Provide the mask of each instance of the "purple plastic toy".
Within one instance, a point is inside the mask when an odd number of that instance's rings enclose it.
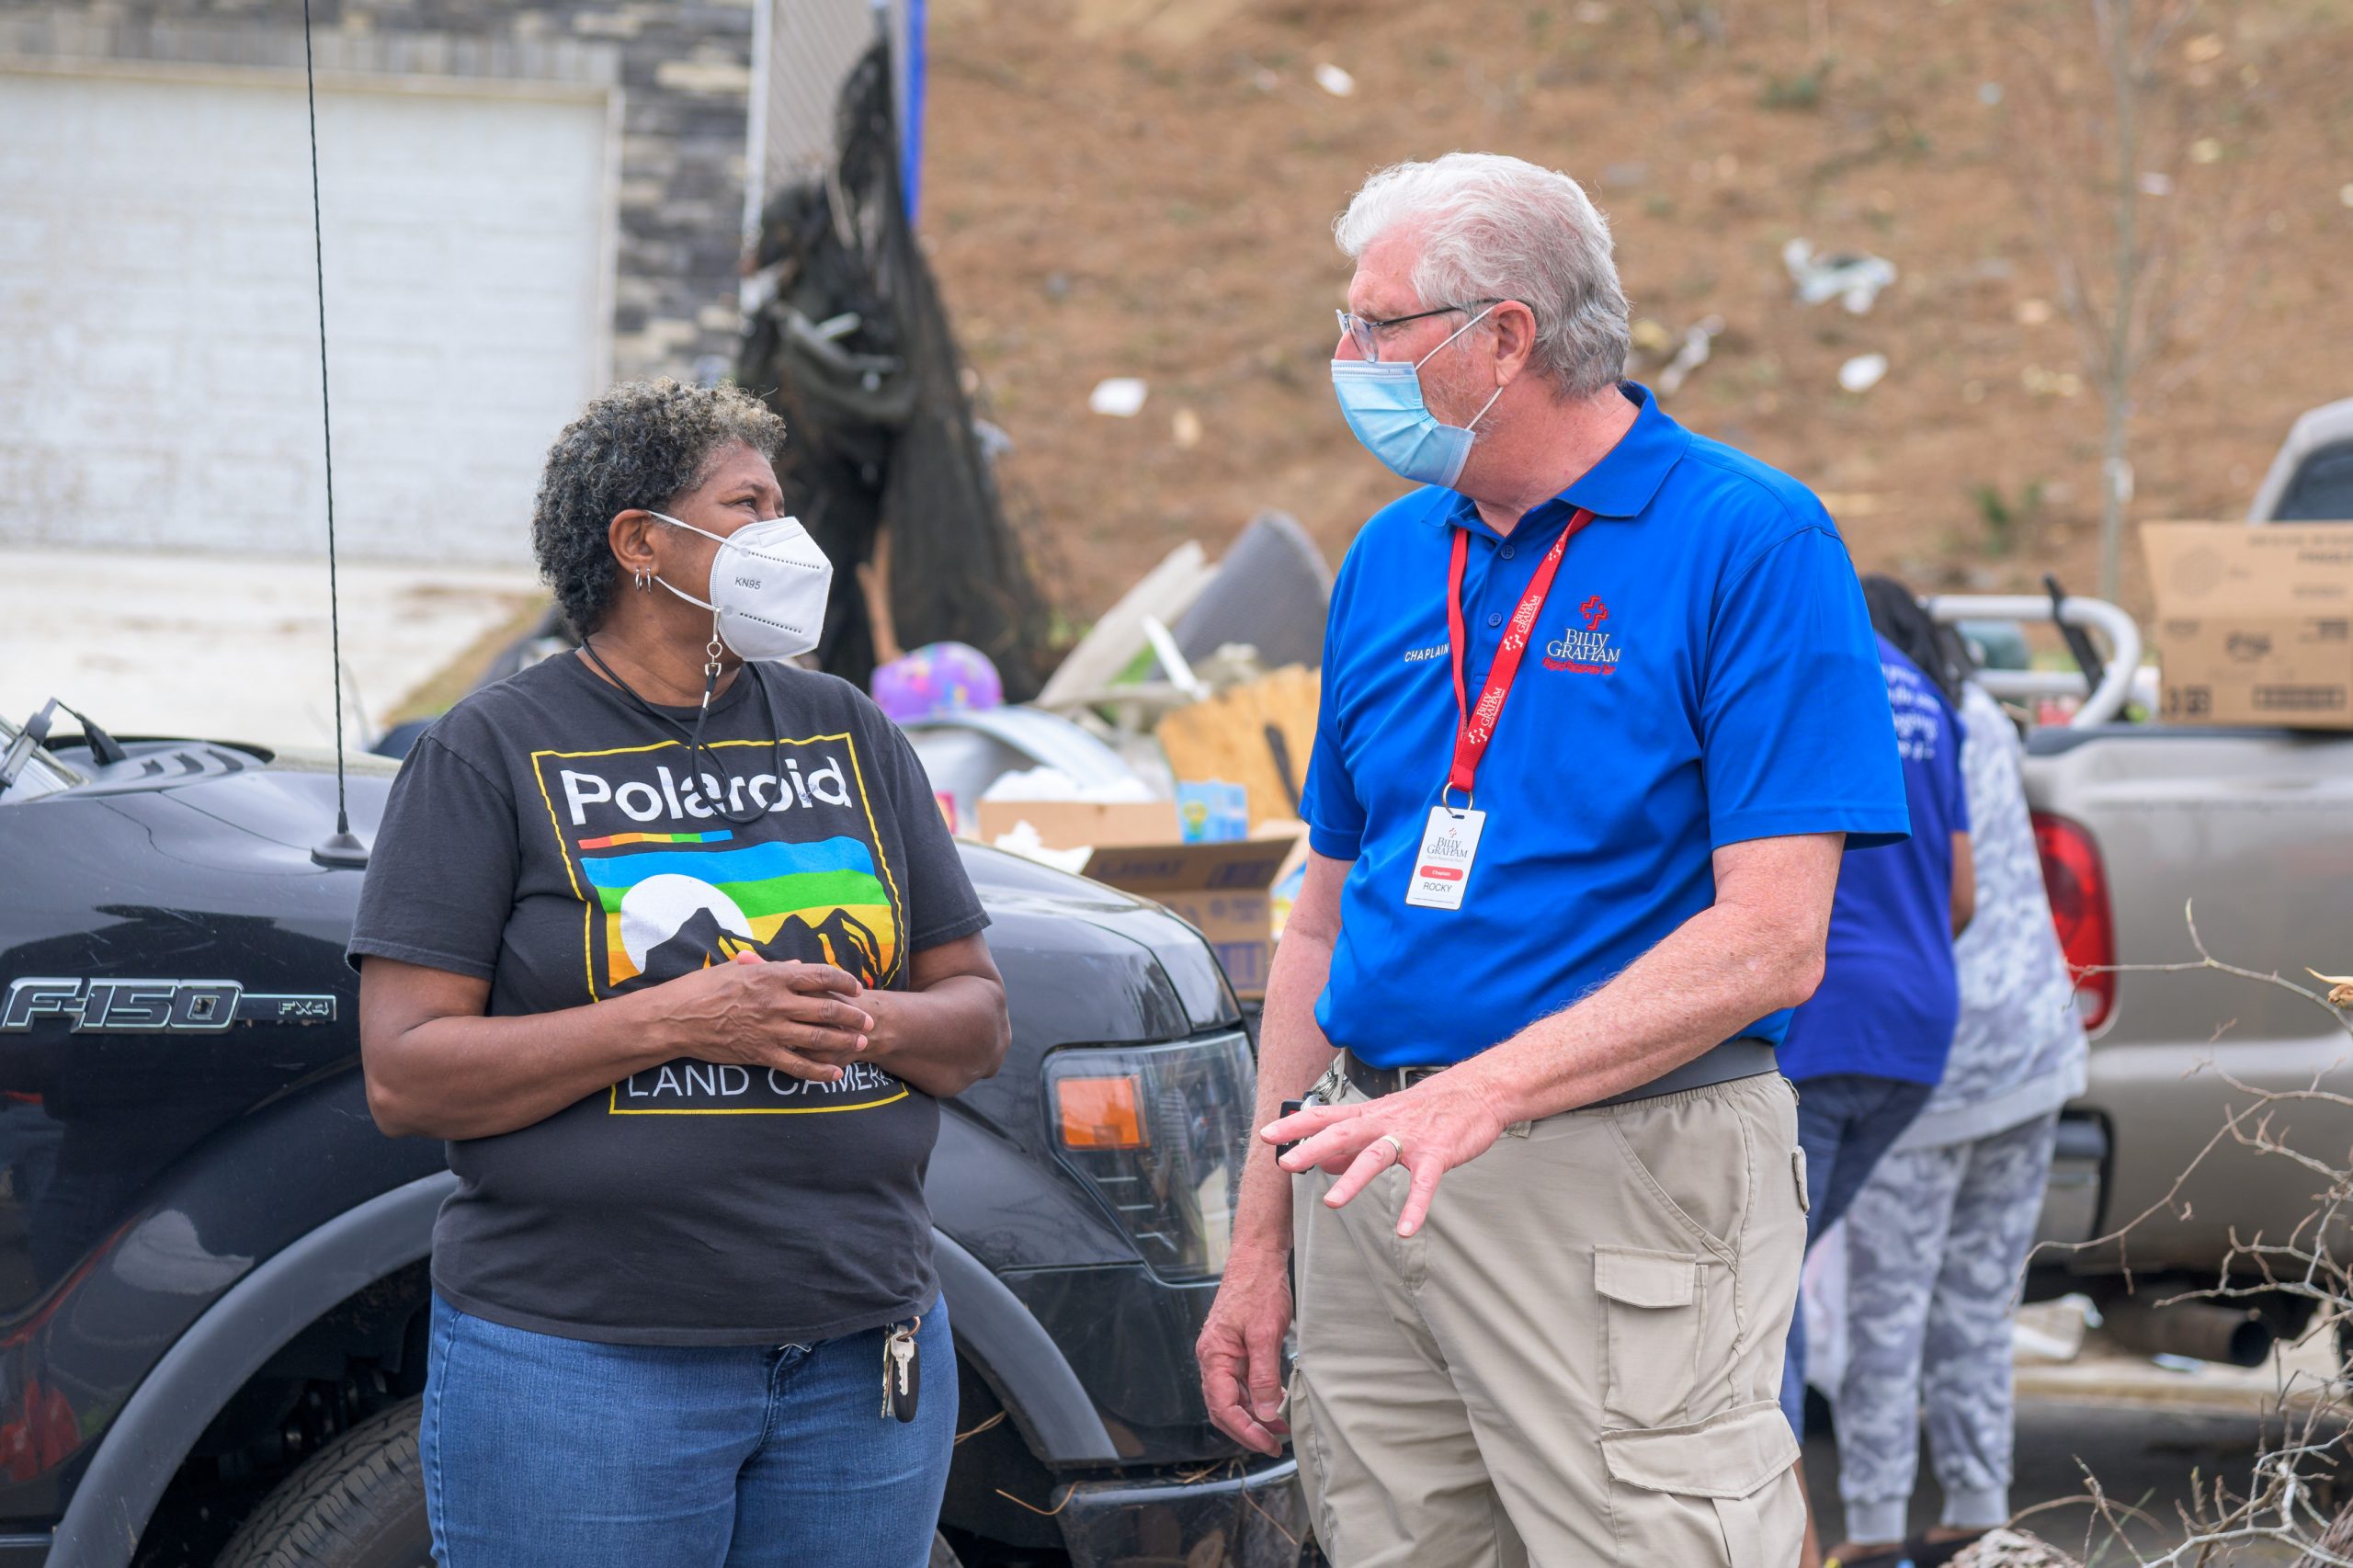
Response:
[[[893,722],[904,722],[948,712],[990,709],[1004,703],[1000,675],[985,653],[958,641],[929,643],[876,667],[871,677],[871,693],[879,706]]]

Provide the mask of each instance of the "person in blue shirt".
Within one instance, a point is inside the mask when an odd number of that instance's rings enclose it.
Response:
[[[1777,1399],[1805,1229],[1795,1106],[1776,1048],[1818,977],[1842,846],[1900,840],[1909,824],[1880,662],[1854,571],[1830,517],[1797,481],[1678,424],[1624,373],[1629,325],[1605,221],[1567,176],[1503,155],[1453,154],[1376,174],[1336,230],[1356,267],[1331,369],[1341,414],[1371,454],[1415,486],[1364,526],[1336,582],[1303,809],[1312,853],[1270,978],[1260,1041],[1261,1143],[1245,1169],[1224,1278],[1198,1346],[1208,1410],[1236,1441],[1271,1455],[1290,1436],[1319,1543],[1336,1564],[1789,1562],[1804,1532],[1796,1443]],[[1285,1407],[1279,1381],[1296,1256],[1298,1362]]]
[[[1782,1070],[1797,1085],[1799,1135],[1813,1199],[1807,1218],[1808,1246],[1844,1214],[1873,1167],[1921,1110],[1942,1076],[1960,1009],[1952,939],[1970,921],[1974,895],[1959,719],[1941,689],[1882,634],[1876,639],[1893,716],[1912,833],[1903,843],[1846,852],[1830,921],[1824,978],[1813,997],[1793,1013],[1781,1050]],[[1803,1433],[1804,1347],[1802,1315],[1792,1315],[1781,1400],[1794,1432]]]

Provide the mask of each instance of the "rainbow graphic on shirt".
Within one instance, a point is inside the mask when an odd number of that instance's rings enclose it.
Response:
[[[576,846],[583,851],[614,848],[648,844],[683,844],[721,842],[731,839],[733,835],[725,830],[697,833],[622,833],[581,839]]]
[[[580,866],[604,915],[608,986],[618,986],[647,971],[664,979],[676,965],[661,955],[683,943],[708,961],[725,961],[745,948],[757,948],[776,957],[830,962],[869,982],[891,971],[896,935],[891,903],[867,844],[845,835],[801,844],[772,841],[725,848],[705,847],[709,835],[612,835],[642,843],[623,853],[588,853],[597,841],[582,840]]]

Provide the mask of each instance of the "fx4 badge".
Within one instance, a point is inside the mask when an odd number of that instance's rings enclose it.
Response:
[[[239,982],[221,980],[27,978],[12,981],[0,1013],[0,1032],[24,1032],[43,1017],[72,1017],[74,1033],[208,1033],[224,1031],[233,1025],[262,1023],[306,1025],[335,1022],[338,998],[329,994],[248,994]]]

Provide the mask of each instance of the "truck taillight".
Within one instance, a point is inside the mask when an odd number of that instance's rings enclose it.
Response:
[[[2096,1030],[2107,1021],[2113,1009],[2116,992],[2114,920],[2103,866],[2095,840],[2082,825],[2061,816],[2037,812],[2032,816],[2034,834],[2055,928],[2076,986],[2076,1003],[2086,1030]]]

